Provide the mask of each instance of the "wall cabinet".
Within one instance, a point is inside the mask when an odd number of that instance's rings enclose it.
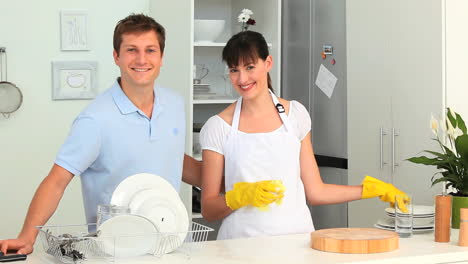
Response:
[[[446,62],[445,57],[445,1],[441,0],[388,1],[380,0],[347,0],[347,33],[348,133],[349,185],[360,184],[364,175],[370,175],[393,184],[408,193],[414,195],[414,204],[433,205],[433,195],[441,192],[441,186],[431,187],[431,178],[437,170],[430,167],[413,164],[404,159],[420,154],[423,149],[437,149],[436,143],[431,141],[432,135],[429,124],[431,112],[436,118],[442,117],[446,106],[445,97],[446,90],[445,75]],[[349,226],[372,226],[380,218],[384,216],[384,208],[389,205],[373,199],[349,203]]]

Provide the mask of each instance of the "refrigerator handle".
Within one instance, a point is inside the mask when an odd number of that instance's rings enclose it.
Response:
[[[399,164],[395,162],[395,137],[399,135],[395,132],[395,128],[392,128],[392,160],[391,158],[392,166],[392,183],[393,181],[393,172],[395,171],[395,167],[399,166]]]
[[[383,136],[387,135],[387,133],[382,129],[384,128],[380,127],[380,168],[383,169],[383,166],[388,163],[383,161]]]

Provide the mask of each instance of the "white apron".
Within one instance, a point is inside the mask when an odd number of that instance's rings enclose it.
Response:
[[[310,210],[306,204],[305,191],[300,175],[300,151],[301,143],[294,132],[287,116],[275,95],[270,92],[274,103],[277,107],[283,126],[273,132],[265,133],[245,133],[238,130],[242,101],[242,97],[238,99],[233,119],[231,131],[224,145],[225,169],[225,187],[226,191],[232,190],[234,184],[238,182],[255,182],[265,180],[281,180],[286,188],[282,204],[277,206],[275,202],[269,205],[270,210],[266,212],[252,206],[243,207],[235,211],[224,219],[218,234],[218,239],[225,239],[298,233],[304,233],[314,231]]]

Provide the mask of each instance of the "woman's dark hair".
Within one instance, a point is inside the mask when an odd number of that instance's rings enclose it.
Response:
[[[259,59],[265,60],[269,55],[269,51],[267,43],[263,35],[257,32],[251,31],[244,31],[236,34],[231,37],[223,49],[222,55],[222,59],[230,68],[238,66],[239,61],[254,63]],[[271,78],[268,72],[267,77],[268,88],[273,91],[271,83]]]

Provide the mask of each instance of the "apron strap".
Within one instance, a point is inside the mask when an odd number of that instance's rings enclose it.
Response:
[[[239,97],[237,101],[237,102],[233,118],[232,125],[232,131],[234,132],[238,130],[239,123],[240,117],[241,108],[242,104],[242,97]]]
[[[293,131],[288,117],[286,114],[284,106],[280,103],[277,97],[273,93],[270,89],[269,91],[273,100],[273,102],[276,108],[283,123],[283,124],[288,132],[289,133],[291,133]]]
[[[288,117],[286,114],[284,107],[279,101],[277,97],[269,90],[271,96],[274,104],[285,127],[288,133],[292,133],[293,131]],[[232,131],[234,132],[238,130],[239,123],[240,119],[240,115],[242,103],[242,97],[239,97],[237,101],[237,102],[233,118],[232,127]]]

